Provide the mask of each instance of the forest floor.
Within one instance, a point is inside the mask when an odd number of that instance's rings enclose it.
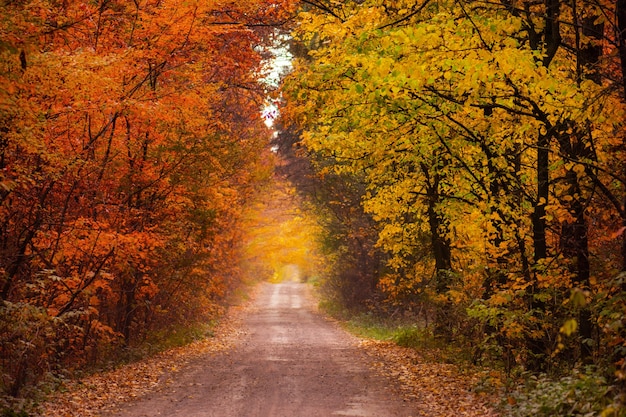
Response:
[[[496,412],[489,406],[490,397],[473,392],[477,380],[458,370],[455,366],[427,360],[415,350],[400,347],[390,342],[382,342],[354,337],[346,332],[336,323],[323,317],[318,311],[309,285],[292,282],[278,284],[261,283],[251,300],[243,305],[231,308],[211,338],[162,353],[152,358],[72,383],[42,406],[41,415],[50,417],[91,416],[137,417],[142,416],[240,416],[251,417],[310,416],[321,417],[335,415],[364,416],[497,416]]]

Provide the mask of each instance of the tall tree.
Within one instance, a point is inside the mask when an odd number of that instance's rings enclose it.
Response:
[[[307,61],[300,61],[285,88],[291,100],[286,108],[303,130],[303,145],[336,158],[335,171],[363,173],[367,183],[364,206],[380,224],[379,244],[390,253],[390,265],[403,278],[389,280],[390,295],[396,294],[399,282],[427,282],[428,271],[449,267],[442,256],[444,246],[450,249],[450,269],[463,272],[436,289],[462,306],[499,335],[497,341],[525,366],[545,370],[551,365],[562,323],[570,316],[576,317],[580,332],[575,352],[588,361],[593,355],[589,342],[598,331],[590,304],[592,295],[604,291],[603,279],[611,270],[592,263],[593,256],[602,256],[591,236],[611,233],[590,218],[622,211],[609,190],[623,181],[619,176],[604,176],[612,170],[607,163],[616,155],[611,135],[622,122],[623,103],[606,80],[604,69],[610,67],[610,58],[604,56],[602,42],[609,42],[602,21],[616,14],[609,4],[547,0],[542,2],[512,1],[489,3],[459,0],[446,2],[410,1],[398,3],[368,1],[338,5],[317,4],[301,13],[298,34],[304,43],[316,45]],[[429,241],[429,257],[424,255],[424,241]]]
[[[95,1],[60,2],[46,1],[4,2],[0,7],[0,277],[1,322],[0,343],[0,388],[14,394],[56,366],[75,367],[95,358],[119,344],[134,344],[156,329],[199,318],[218,309],[218,300],[236,284],[241,208],[269,171],[264,159],[270,136],[259,113],[266,94],[258,79],[262,69],[262,48],[270,43],[273,27],[285,23],[294,4],[286,0],[254,1],[241,4],[229,1]]]

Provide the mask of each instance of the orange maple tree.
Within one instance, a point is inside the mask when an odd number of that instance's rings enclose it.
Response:
[[[94,361],[118,344],[131,344],[146,337],[148,332],[176,323],[205,317],[216,311],[220,300],[235,284],[241,208],[269,171],[263,160],[269,133],[259,114],[265,91],[258,80],[262,69],[262,45],[269,45],[274,28],[286,20],[293,6],[290,0],[227,1],[127,0],[74,1],[34,0],[0,5],[0,295],[0,391],[14,395],[46,373]]]

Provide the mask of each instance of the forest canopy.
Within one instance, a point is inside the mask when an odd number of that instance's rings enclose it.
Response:
[[[95,362],[168,329],[214,317],[223,299],[241,279],[237,264],[241,247],[243,207],[270,174],[269,132],[260,115],[267,91],[259,81],[264,72],[264,49],[271,44],[272,32],[290,17],[292,3],[280,0],[237,1],[122,0],[82,1],[31,0],[0,3],[0,392],[16,396],[51,372],[58,375]]]
[[[344,305],[358,309],[400,315],[428,328],[436,338],[470,348],[475,363],[498,364],[510,375],[526,373],[564,375],[572,369],[595,369],[611,388],[602,400],[622,406],[626,395],[626,44],[626,0],[346,0],[205,0],[101,0],[97,1],[11,0],[0,3],[0,392],[17,397],[46,377],[88,366],[173,329],[215,317],[229,293],[256,264],[255,254],[243,250],[246,220],[259,226],[248,237],[276,271],[284,264],[305,265],[312,252],[327,285]],[[258,237],[265,225],[244,213],[275,171],[289,175],[299,191],[318,204],[318,224],[302,213],[283,213],[282,231],[270,243]],[[282,104],[276,133],[267,127],[260,113],[268,98],[265,58],[290,29],[294,68],[274,99]],[[301,239],[320,234],[326,257],[306,246],[274,252],[272,244],[293,245]],[[284,159],[276,166],[271,145]]]
[[[383,305],[418,314],[439,337],[475,346],[475,361],[501,361],[509,371],[562,372],[577,364],[599,365],[622,390],[625,378],[626,202],[626,147],[624,125],[626,49],[626,5],[624,1],[505,0],[492,2],[464,0],[368,0],[340,2],[306,1],[294,34],[304,48],[282,90],[286,96],[285,117],[298,133],[321,183],[334,190],[338,181],[355,191],[353,202],[370,222],[373,252],[382,260],[377,273],[361,270],[384,297]],[[345,236],[355,241],[366,235],[354,229]]]

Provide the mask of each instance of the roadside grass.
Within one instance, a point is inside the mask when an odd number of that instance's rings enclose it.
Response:
[[[567,417],[571,416],[600,417],[626,417],[626,410],[623,405],[611,401],[611,391],[617,389],[609,384],[605,378],[592,369],[572,369],[570,373],[559,375],[532,374],[525,372],[507,375],[502,364],[494,363],[478,366],[473,363],[473,350],[471,346],[460,346],[454,343],[437,338],[428,327],[411,319],[382,317],[371,313],[354,313],[332,302],[322,301],[319,306],[323,312],[336,320],[349,332],[361,338],[391,343],[415,351],[423,361],[430,363],[441,363],[452,364],[462,375],[473,376],[474,385],[470,388],[473,392],[483,393],[496,399],[494,405],[500,415],[510,417]]]
[[[138,350],[139,356],[137,359],[142,359],[147,356],[174,348],[185,346],[197,341],[214,337],[214,331],[219,319],[214,319],[206,322],[195,323],[185,327],[179,327],[154,333],[149,336],[145,343],[141,344]]]
[[[337,321],[347,330],[358,337],[387,342],[392,342],[399,346],[413,349],[419,352],[426,360],[454,364],[462,369],[471,366],[472,352],[468,349],[436,337],[430,328],[414,319],[401,317],[384,317],[370,312],[360,313],[351,312],[334,302],[325,300],[320,302],[320,310]]]

